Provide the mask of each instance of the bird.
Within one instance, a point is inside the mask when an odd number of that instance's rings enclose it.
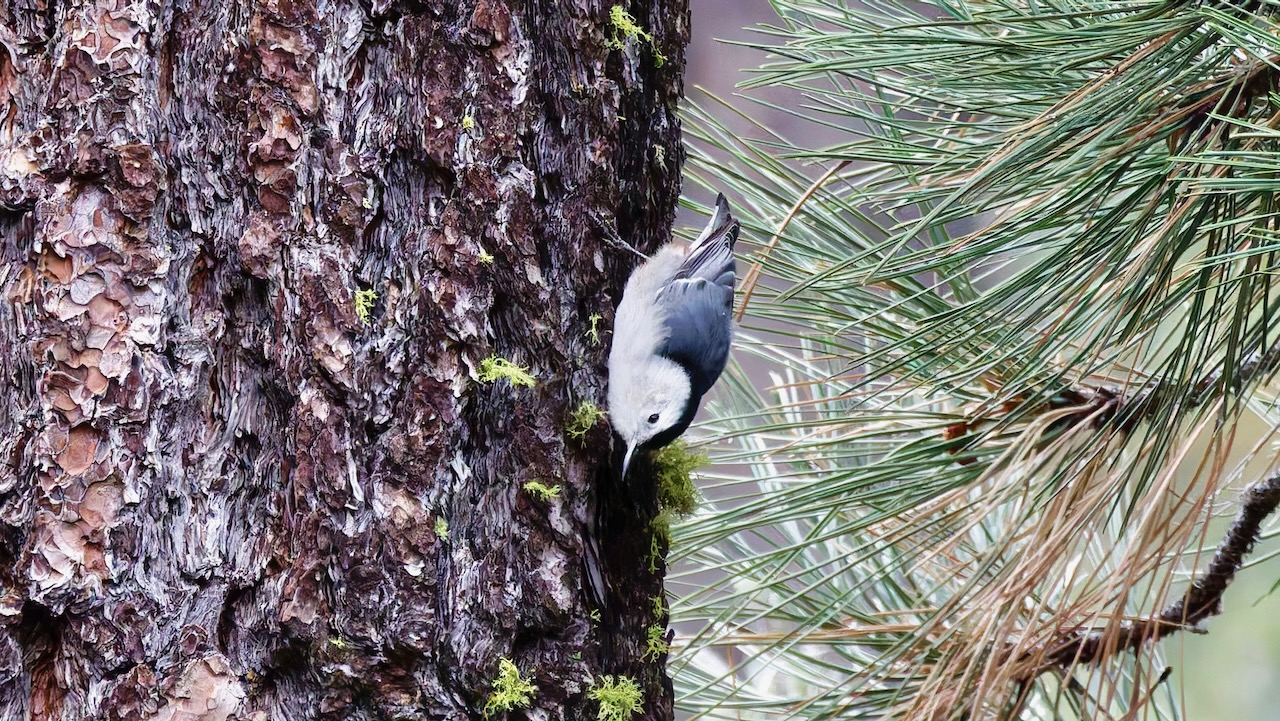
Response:
[[[723,194],[717,196],[714,213],[702,233],[688,246],[673,239],[631,272],[616,312],[608,365],[608,400],[611,425],[626,446],[620,477],[624,478],[635,451],[662,448],[685,432],[697,413],[703,396],[711,389],[727,363],[732,340],[732,308],[737,270],[733,250],[740,229]]]

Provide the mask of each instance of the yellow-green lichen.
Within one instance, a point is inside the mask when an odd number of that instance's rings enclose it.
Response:
[[[494,256],[489,253],[483,248],[481,247],[478,252],[477,259],[480,263],[488,265],[494,263]]]
[[[576,440],[581,440],[605,417],[605,413],[597,406],[589,401],[582,401],[571,413],[566,429],[567,434]]]
[[[650,548],[646,560],[648,571],[652,574],[657,572],[659,560],[663,558],[663,554],[670,546],[670,539],[671,513],[663,508],[650,523]]]
[[[666,609],[666,603],[663,594],[659,593],[650,597],[650,602],[652,607],[655,620],[660,620]]]
[[[548,502],[555,498],[559,495],[561,488],[558,484],[552,485],[548,485],[536,480],[525,482],[522,486],[526,493],[538,500],[544,502]]]
[[[614,677],[606,674],[597,682],[593,681],[587,695],[591,699],[599,702],[598,721],[629,721],[634,715],[642,710],[642,693],[634,680],[625,676]]]
[[[528,678],[522,677],[518,668],[509,658],[500,658],[498,675],[492,683],[492,690],[487,699],[482,714],[487,718],[498,712],[505,712],[517,708],[528,708],[537,689]]]
[[[601,314],[595,313],[590,315],[588,319],[589,323],[589,327],[585,335],[593,346],[599,346],[601,343],[601,334],[599,326],[603,318]]]
[[[646,633],[646,649],[641,658],[642,661],[657,661],[661,656],[669,651],[669,645],[666,639],[666,630],[662,625],[654,624],[648,627]]]
[[[609,20],[611,28],[611,36],[604,42],[609,49],[621,50],[626,42],[633,39],[648,45],[653,53],[655,66],[660,67],[665,63],[666,58],[657,48],[654,42],[652,34],[642,28],[631,14],[621,5],[615,5],[611,7]]]
[[[472,131],[475,127],[475,122],[474,117],[470,115],[467,115],[462,118],[461,122],[461,126],[464,131]]]
[[[535,386],[535,377],[529,373],[527,368],[515,364],[505,358],[491,356],[481,361],[478,373],[478,379],[484,383],[490,383],[501,379],[505,379],[515,386],[531,387]]]
[[[362,323],[368,323],[370,319],[372,308],[377,299],[377,292],[371,289],[357,290],[354,295],[354,303],[356,315]]]
[[[449,535],[449,525],[446,519],[442,517],[437,517],[434,523],[434,533],[440,541],[447,540]]]

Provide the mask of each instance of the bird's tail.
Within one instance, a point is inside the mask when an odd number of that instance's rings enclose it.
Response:
[[[733,273],[733,247],[739,234],[739,224],[733,217],[723,193],[717,195],[715,211],[709,223],[690,247],[685,259],[675,276],[677,279],[700,277],[716,281],[726,272]]]
[[[731,214],[727,201],[723,194],[719,193],[716,198],[715,211],[709,223],[691,245],[691,252],[709,239],[717,238],[724,234],[730,225],[736,225],[735,221]],[[731,242],[736,239],[736,231]]]

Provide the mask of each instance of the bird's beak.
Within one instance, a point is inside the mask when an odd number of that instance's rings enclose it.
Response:
[[[621,480],[625,480],[627,470],[635,449],[635,445],[628,445],[622,466]]]

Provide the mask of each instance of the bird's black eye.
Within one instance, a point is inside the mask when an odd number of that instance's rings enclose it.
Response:
[[[659,419],[659,413],[654,413],[649,416],[647,420],[649,424],[655,424]]]

